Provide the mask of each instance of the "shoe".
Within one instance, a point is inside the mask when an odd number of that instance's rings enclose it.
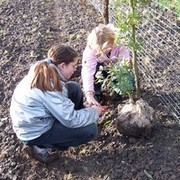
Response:
[[[50,149],[44,148],[40,148],[36,146],[32,146],[30,147],[31,153],[31,155],[32,157],[40,162],[44,163],[48,163],[54,161],[56,159],[57,159],[58,156],[56,152],[52,152]]]

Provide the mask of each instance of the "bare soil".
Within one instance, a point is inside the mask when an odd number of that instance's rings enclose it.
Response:
[[[27,72],[31,63],[45,57],[48,47],[53,43],[58,41],[69,44],[76,49],[81,57],[86,43],[86,39],[88,32],[102,21],[100,16],[90,3],[80,0],[75,1],[69,0],[20,0],[9,0],[5,1],[0,1],[0,63],[0,158],[0,179],[7,180],[57,180],[61,179],[68,180],[112,180],[145,180],[149,179],[162,180],[180,180],[180,126],[169,114],[167,108],[162,105],[158,98],[151,90],[147,88],[146,84],[142,84],[142,97],[156,110],[156,117],[153,123],[153,130],[150,136],[143,138],[126,137],[119,133],[116,128],[114,122],[117,116],[117,107],[121,102],[122,106],[126,101],[119,101],[115,99],[105,102],[109,107],[109,111],[100,119],[98,124],[99,130],[99,136],[96,140],[76,148],[70,148],[66,151],[59,153],[59,157],[55,161],[48,164],[44,164],[30,158],[25,152],[23,144],[17,139],[12,129],[9,113],[9,107],[12,94],[16,85]]]

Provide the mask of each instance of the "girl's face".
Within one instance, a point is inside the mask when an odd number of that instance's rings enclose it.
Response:
[[[104,43],[103,47],[102,48],[100,53],[98,54],[97,55],[99,63],[100,62],[102,62],[108,59],[108,55],[109,53],[112,49],[114,45],[113,43]]]
[[[102,49],[104,54],[108,54],[111,50],[113,48],[114,44],[110,43],[107,43]]]
[[[106,55],[111,51],[114,46],[114,44],[109,42],[107,42],[103,44],[102,48],[100,48],[96,54],[97,55],[100,57],[101,56]]]
[[[68,64],[65,64],[64,62],[58,65],[58,67],[60,70],[63,76],[68,79],[71,77],[76,70],[77,69],[78,57],[77,57],[75,58],[74,59],[74,60]]]

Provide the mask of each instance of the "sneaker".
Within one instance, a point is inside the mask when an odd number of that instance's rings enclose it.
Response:
[[[57,153],[53,152],[49,149],[45,148],[40,148],[36,146],[32,146],[30,147],[32,154],[31,152],[32,157],[41,162],[46,163],[54,161],[57,157]]]

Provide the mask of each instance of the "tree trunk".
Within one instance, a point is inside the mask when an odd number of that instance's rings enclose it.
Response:
[[[109,15],[108,10],[109,0],[102,0],[102,14],[104,22],[104,24],[108,24],[109,22]]]
[[[137,53],[135,47],[136,42],[135,31],[135,25],[132,25],[132,37],[133,43],[134,45],[132,50],[133,52],[132,51],[133,55],[133,67],[135,78],[136,94],[139,99],[140,97],[140,88],[139,77],[137,65]],[[130,0],[131,13],[133,18],[135,17],[134,13],[135,15],[134,8],[134,4],[133,0]]]

